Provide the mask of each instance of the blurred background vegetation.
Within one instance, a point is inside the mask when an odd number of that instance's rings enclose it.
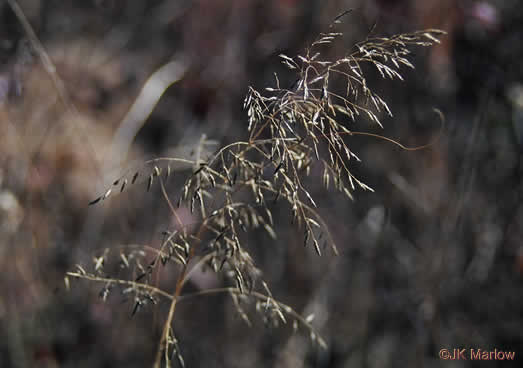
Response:
[[[17,1],[49,55],[63,84],[61,93],[10,4],[15,2],[0,1],[0,316],[0,367],[144,367],[152,364],[168,305],[165,301],[132,314],[133,303],[120,294],[110,295],[105,303],[99,296],[102,285],[78,281],[66,290],[63,276],[78,263],[88,264],[105,249],[137,244],[159,246],[161,231],[175,225],[159,188],[130,190],[94,208],[86,205],[127,166],[111,167],[115,175],[105,177],[114,136],[150,75],[172,59],[181,63],[184,76],[164,93],[133,142],[129,160],[141,161],[156,156],[191,155],[191,148],[203,134],[221,145],[246,138],[246,115],[241,105],[249,84],[260,90],[274,83],[274,72],[289,86],[295,78],[280,62],[278,54],[297,55],[344,10],[353,9],[340,26],[346,37],[331,52],[339,56],[370,34],[383,35],[437,27],[449,32],[439,47],[416,51],[416,71],[404,70],[405,83],[370,77],[370,83],[387,101],[395,118],[383,118],[384,130],[361,118],[351,129],[378,133],[414,147],[438,139],[431,147],[413,153],[372,137],[355,136],[346,138],[363,161],[352,168],[376,193],[357,192],[353,203],[314,184],[312,190],[341,254],[317,256],[313,249],[303,248],[303,236],[284,215],[277,222],[278,242],[256,233],[249,248],[276,298],[306,315],[315,313],[314,325],[329,344],[326,351],[312,345],[306,332],[293,334],[291,326],[269,329],[259,320],[248,329],[226,296],[204,296],[181,303],[173,325],[188,367],[397,367],[476,366],[468,361],[441,362],[437,354],[441,348],[501,349],[523,353],[523,200],[522,196],[523,112],[523,14],[520,0],[372,0],[264,0],[125,1],[121,0],[21,0]],[[222,282],[203,270],[189,281],[187,291],[219,286]],[[177,273],[168,266],[157,280],[170,290]],[[431,108],[439,108],[447,117],[443,129]],[[192,215],[181,207],[179,214],[189,223]],[[504,367],[517,366],[517,362],[497,362]],[[179,186],[175,178],[168,188]]]

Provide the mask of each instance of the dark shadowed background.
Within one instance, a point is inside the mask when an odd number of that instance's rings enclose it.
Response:
[[[523,14],[520,0],[463,1],[445,0],[316,0],[207,0],[167,1],[81,0],[73,1],[18,0],[19,5],[57,70],[53,72],[11,6],[15,1],[0,1],[0,367],[151,367],[169,304],[165,300],[143,307],[132,317],[133,301],[116,292],[103,301],[99,295],[104,285],[73,279],[67,291],[63,276],[77,264],[92,266],[94,258],[107,249],[138,245],[159,246],[162,231],[175,225],[159,188],[133,188],[96,206],[86,206],[129,165],[157,156],[191,156],[192,147],[205,135],[219,146],[248,137],[243,99],[250,85],[260,90],[273,84],[275,71],[283,84],[291,85],[296,77],[281,64],[278,54],[297,55],[344,10],[353,9],[338,28],[346,34],[331,53],[338,56],[369,35],[386,35],[428,28],[440,28],[448,32],[438,47],[415,50],[415,70],[402,70],[405,82],[389,81],[370,75],[368,83],[386,99],[395,117],[383,118],[384,130],[362,117],[350,129],[381,134],[412,148],[434,141],[426,150],[406,151],[386,141],[366,136],[347,137],[352,149],[363,160],[352,168],[375,192],[357,191],[352,202],[310,180],[310,188],[339,247],[338,257],[327,251],[319,258],[312,248],[303,248],[303,232],[292,225],[284,210],[277,217],[277,242],[260,232],[253,234],[248,247],[275,297],[305,315],[315,313],[313,324],[329,344],[325,351],[311,344],[307,331],[292,332],[292,327],[268,328],[254,314],[252,327],[246,327],[227,295],[202,296],[180,303],[173,326],[187,367],[476,367],[477,361],[441,361],[439,350],[458,348],[513,351],[520,363],[523,352],[523,165]],[[177,69],[165,78],[182,78],[165,91],[145,121],[127,115],[145,85],[154,91],[152,75],[173,60]],[[187,283],[186,292],[220,286],[225,282],[202,270]],[[115,132],[128,131],[133,123],[138,134],[124,142],[130,147],[128,158],[115,157]],[[178,269],[168,265],[158,281],[170,291]],[[489,366],[517,367],[518,361],[492,361]],[[189,224],[193,216],[183,207],[178,215]],[[176,178],[167,187],[174,194],[182,180]],[[433,108],[441,110],[446,117],[443,127]]]

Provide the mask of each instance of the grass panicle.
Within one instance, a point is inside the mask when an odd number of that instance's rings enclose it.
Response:
[[[263,229],[273,241],[277,241],[278,229],[274,227],[272,209],[282,201],[288,204],[290,219],[303,231],[303,244],[321,255],[328,247],[336,254],[337,249],[329,230],[317,211],[318,201],[306,186],[306,178],[314,167],[319,165],[323,187],[339,191],[352,200],[356,189],[373,190],[353,174],[351,166],[361,160],[346,142],[360,118],[382,127],[380,115],[392,116],[391,110],[383,98],[372,90],[365,76],[371,66],[384,78],[402,80],[403,68],[415,68],[409,59],[412,46],[432,46],[444,32],[431,29],[388,37],[369,38],[356,44],[345,56],[336,60],[323,59],[325,48],[342,38],[342,32],[322,33],[301,56],[280,55],[281,62],[298,78],[291,87],[283,87],[276,73],[274,86],[266,88],[263,93],[249,86],[244,102],[247,118],[248,139],[224,146],[209,157],[196,156],[195,160],[163,157],[145,162],[138,170],[130,170],[113,182],[103,195],[93,200],[90,205],[99,204],[111,196],[146,182],[146,191],[158,185],[178,222],[176,230],[166,229],[159,248],[133,246],[107,250],[93,260],[92,267],[80,266],[66,277],[66,285],[70,284],[70,278],[79,278],[102,283],[100,297],[104,300],[117,289],[127,299],[132,300],[131,315],[148,305],[155,305],[162,299],[170,300],[171,305],[159,346],[155,366],[160,367],[162,360],[168,367],[174,359],[184,366],[179,341],[171,330],[177,304],[193,297],[221,293],[229,294],[241,318],[250,326],[250,311],[257,311],[269,327],[290,323],[296,328],[307,329],[312,341],[324,347],[326,343],[312,325],[313,316],[302,317],[290,307],[275,299],[250,254],[247,245],[249,233],[255,229]],[[230,286],[187,294],[182,293],[183,286],[197,268],[205,265],[230,280]],[[172,293],[153,286],[153,273],[158,267],[176,263],[178,272],[176,288]],[[178,207],[185,206],[198,218],[196,226],[189,227],[178,218],[170,197]],[[179,193],[167,193],[164,182],[174,176],[185,177]],[[115,278],[106,266],[110,255],[118,260],[119,276]],[[194,152],[203,152],[211,143],[204,135]]]

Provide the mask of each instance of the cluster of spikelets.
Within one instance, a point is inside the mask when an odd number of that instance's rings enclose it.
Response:
[[[139,171],[130,171],[116,181],[105,193],[90,204],[101,202],[113,193],[145,181],[148,191],[157,181],[176,219],[176,206],[186,206],[199,218],[196,231],[189,231],[179,218],[178,230],[166,230],[160,248],[129,249],[118,253],[121,268],[128,269],[133,277],[128,279],[113,278],[103,270],[109,251],[94,259],[94,268],[91,272],[80,266],[67,276],[105,283],[100,295],[104,300],[112,289],[120,286],[122,294],[133,294],[135,302],[133,314],[142,306],[163,297],[172,301],[158,353],[157,366],[163,358],[168,365],[173,354],[184,364],[171,328],[176,303],[195,295],[182,294],[183,286],[197,267],[207,264],[216,272],[230,277],[234,286],[203,291],[197,294],[230,293],[241,317],[249,324],[249,318],[242,306],[252,300],[265,320],[273,325],[291,321],[295,327],[305,327],[313,340],[323,346],[325,342],[312,329],[311,318],[298,315],[292,308],[274,299],[245,247],[246,233],[255,228],[263,228],[272,238],[276,238],[271,209],[276,202],[283,201],[288,203],[294,223],[303,230],[305,244],[313,247],[319,255],[328,245],[336,254],[336,247],[325,225],[316,210],[316,202],[305,186],[303,178],[310,174],[312,165],[321,165],[323,185],[327,188],[331,185],[351,199],[356,188],[373,190],[352,174],[350,162],[359,159],[346,143],[346,137],[352,134],[349,124],[362,116],[381,126],[380,115],[393,116],[386,102],[368,87],[364,70],[366,66],[374,67],[384,78],[402,79],[400,72],[402,66],[414,68],[408,58],[411,46],[430,46],[437,42],[442,30],[427,30],[384,38],[369,38],[355,46],[348,55],[333,61],[322,59],[322,49],[341,37],[341,33],[324,33],[301,55],[293,58],[280,54],[282,62],[298,76],[296,82],[290,87],[283,87],[275,73],[275,86],[266,89],[267,95],[249,87],[244,104],[248,117],[249,140],[228,144],[209,157],[198,155],[196,159],[160,158],[146,162]],[[173,261],[181,266],[175,291],[170,293],[152,286],[150,277],[154,269]],[[164,183],[181,163],[192,170],[177,170],[176,175],[187,175],[176,201],[171,202],[172,194],[167,193]],[[202,153],[210,143],[204,135],[196,149]]]

